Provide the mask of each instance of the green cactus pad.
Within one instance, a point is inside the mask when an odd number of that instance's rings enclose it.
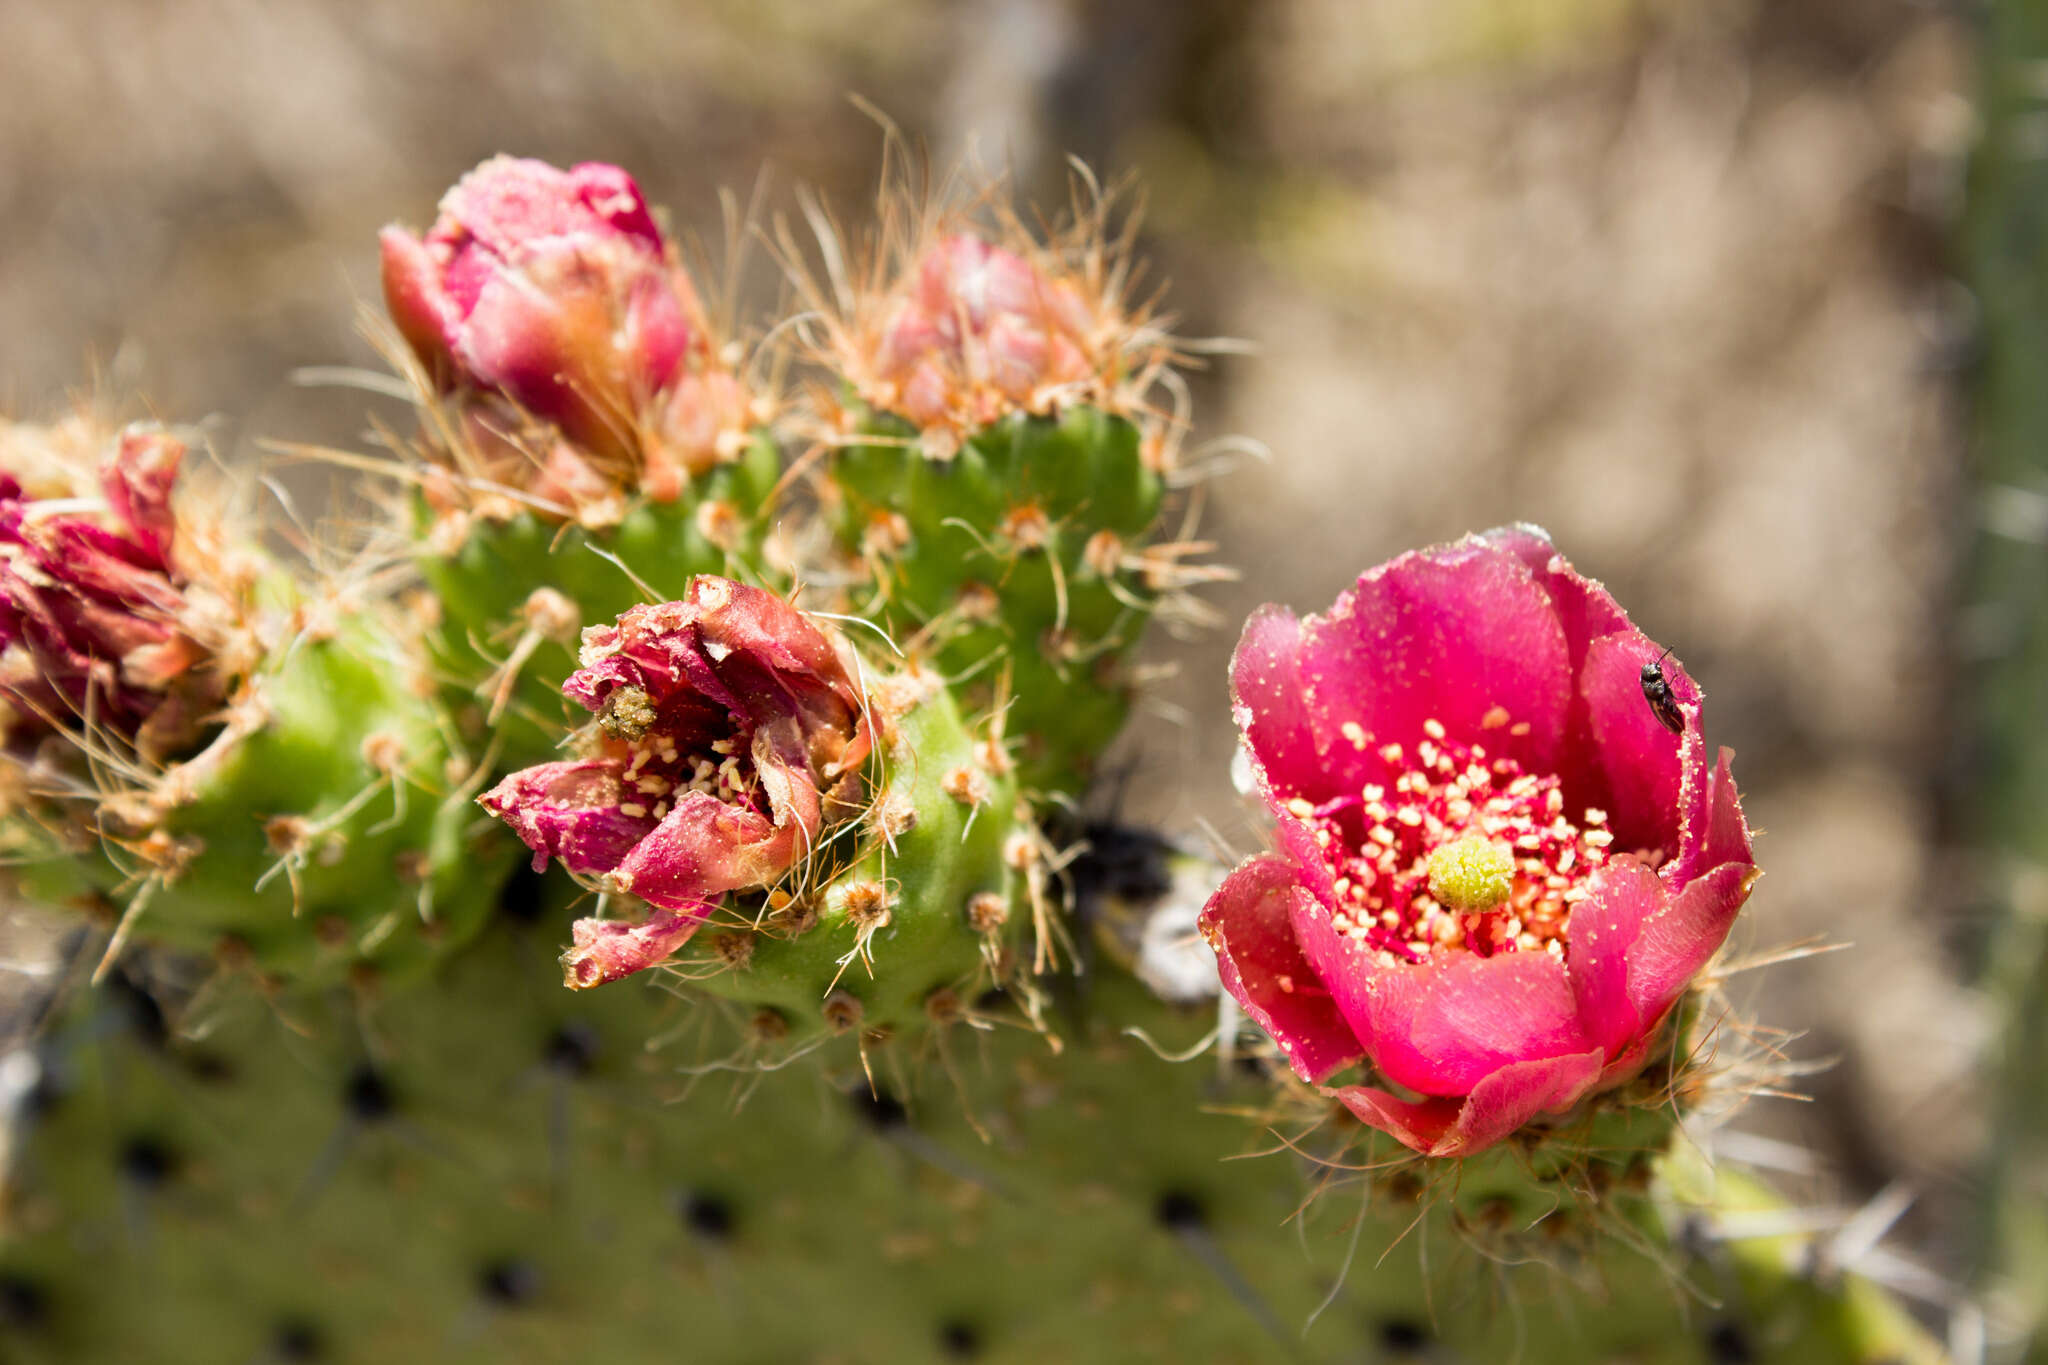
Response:
[[[237,706],[251,724],[159,778],[147,796],[166,811],[158,823],[124,843],[112,801],[100,808],[105,840],[80,824],[53,849],[46,829],[17,818],[5,834],[26,861],[16,870],[21,891],[31,900],[52,905],[110,902],[116,914],[131,911],[134,937],[198,952],[228,951],[224,959],[293,986],[333,981],[368,963],[383,980],[403,980],[475,933],[515,859],[516,844],[472,805],[466,761],[451,762],[444,719],[435,703],[419,695],[421,673],[375,618],[344,614],[328,635],[301,634],[258,674],[252,700]],[[146,838],[159,849],[154,864],[138,851]],[[66,812],[80,822],[95,816],[74,802]]]
[[[1094,980],[1086,1019],[1058,1018],[1059,1048],[1016,1026],[874,1049],[877,1093],[857,1069],[701,1072],[720,1046],[712,1029],[651,1052],[701,1008],[649,987],[560,992],[542,942],[504,926],[445,968],[434,990],[396,998],[366,1021],[345,1004],[283,1022],[249,996],[207,1006],[201,1043],[117,1025],[127,1016],[107,994],[82,996],[43,1052],[48,1070],[18,1153],[0,1271],[0,1338],[13,1362],[321,1360],[327,1362],[629,1360],[873,1362],[1527,1360],[1727,1361],[1932,1362],[1938,1353],[1868,1285],[1807,1280],[1786,1245],[1740,1242],[1697,1253],[1670,1239],[1648,1199],[1626,1208],[1640,1246],[1569,1210],[1557,1210],[1544,1252],[1522,1266],[1491,1258],[1482,1212],[1462,1197],[1431,1205],[1292,1156],[1246,1114],[1265,1107],[1268,1079],[1206,1059],[1169,1065],[1125,1034],[1138,1026],[1167,1046],[1189,1042],[1208,1020],[1161,1006],[1119,971]],[[1281,1128],[1301,1148],[1343,1156],[1351,1133]],[[1760,1196],[1724,1179],[1717,1188],[1740,1203]]]
[[[874,611],[900,641],[917,639],[946,674],[968,681],[971,698],[992,698],[1007,675],[1007,732],[1019,748],[1021,781],[1028,790],[1074,794],[1084,786],[1093,761],[1122,726],[1131,693],[1121,665],[1149,615],[1154,593],[1119,560],[1124,549],[1142,546],[1158,518],[1164,485],[1142,456],[1139,427],[1092,407],[1076,406],[1052,418],[1015,413],[977,432],[947,461],[919,455],[914,428],[888,415],[870,415],[862,428],[871,439],[838,452],[830,474],[842,498],[837,521],[842,541],[876,566]]]

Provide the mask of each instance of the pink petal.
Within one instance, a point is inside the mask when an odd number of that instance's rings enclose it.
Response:
[[[1489,748],[1508,753],[1533,771],[1552,771],[1572,692],[1567,644],[1549,598],[1518,558],[1476,539],[1404,555],[1366,573],[1326,617],[1311,617],[1304,625],[1299,657],[1309,720],[1324,760],[1342,790],[1385,777],[1378,747],[1396,741],[1413,750],[1426,719],[1436,719],[1460,739],[1485,737]],[[1532,728],[1519,738],[1482,722],[1497,707]],[[1343,737],[1346,722],[1362,728],[1363,747]]]
[[[1486,1075],[1513,1063],[1586,1050],[1591,1044],[1584,1031],[1564,963],[1546,952],[1513,952],[1486,958],[1464,953],[1444,955],[1414,966],[1376,967],[1363,984],[1368,1028],[1361,1031],[1375,1066],[1392,1081],[1428,1095],[1467,1094]]]
[[[617,809],[624,797],[621,763],[612,759],[547,763],[512,773],[477,800],[490,812],[506,822],[535,853],[534,868],[542,871],[550,858],[559,857],[573,874],[597,876],[609,871],[657,824],[651,818],[626,816]]]
[[[1633,859],[1617,859],[1596,873],[1590,896],[1573,907],[1567,930],[1567,969],[1586,1036],[1614,1057],[1629,1047],[1654,1020],[1645,1021],[1629,988],[1630,956],[1647,922],[1667,907],[1670,898],[1663,881],[1649,867]]]
[[[169,569],[176,527],[171,498],[186,448],[184,443],[160,431],[132,428],[122,434],[114,456],[102,470],[102,485],[109,504],[128,535],[144,549],[153,566]]]
[[[1284,608],[1269,604],[1261,607],[1248,619],[1231,661],[1233,712],[1249,756],[1269,796],[1302,796],[1321,801],[1343,790],[1330,777],[1317,752],[1298,669],[1302,622]]]
[[[562,955],[566,984],[573,989],[600,986],[662,963],[692,935],[714,906],[706,901],[676,910],[656,910],[641,925],[585,918],[572,925],[572,947]]]
[[[1601,583],[1576,572],[1541,528],[1526,523],[1498,528],[1475,538],[1514,556],[1526,566],[1549,597],[1558,616],[1571,657],[1575,675],[1590,642],[1607,634],[1633,629],[1625,612]]]
[[[384,228],[379,237],[382,259],[382,280],[387,310],[404,339],[437,383],[446,384],[454,381],[456,365],[451,344],[458,318],[453,305],[442,289],[438,267],[424,243],[410,232],[396,225]]]
[[[1508,1063],[1586,1049],[1588,1045],[1563,963],[1547,953],[1506,953],[1488,959],[1465,953],[1445,954],[1417,964],[1382,964],[1374,952],[1332,927],[1328,907],[1310,896],[1289,902],[1290,920],[1295,940],[1375,1065],[1394,1082],[1429,1095],[1466,1094],[1482,1077]]]
[[[1718,751],[1716,766],[1709,776],[1702,814],[1681,840],[1680,854],[1666,874],[1679,882],[1689,881],[1709,869],[1731,862],[1754,865],[1750,833],[1740,806],[1739,794],[1731,773],[1732,752],[1724,747]]]
[[[1358,1059],[1363,1050],[1294,939],[1289,918],[1289,901],[1311,897],[1294,879],[1292,868],[1282,858],[1265,856],[1249,859],[1232,872],[1208,903],[1200,919],[1203,934],[1216,953],[1222,983],[1250,1017],[1276,1041],[1302,1078],[1315,1082]]]
[[[705,792],[689,792],[679,799],[665,818],[618,858],[612,870],[617,886],[657,907],[679,911],[734,889],[765,885],[778,879],[810,846],[804,830],[794,823],[779,825],[748,807],[725,804]]]
[[[1646,1024],[1656,1023],[1724,943],[1757,875],[1752,864],[1729,861],[1698,879],[1676,894],[1663,909],[1646,920],[1628,955],[1628,994]]]
[[[1562,1112],[1578,1102],[1600,1079],[1604,1058],[1599,1050],[1585,1053],[1532,1060],[1505,1066],[1482,1078],[1462,1102],[1452,1099],[1405,1100],[1382,1089],[1355,1086],[1338,1089],[1335,1096],[1363,1123],[1386,1132],[1414,1150],[1433,1157],[1467,1156],[1492,1146],[1541,1113]]]
[[[1700,692],[1676,661],[1668,658],[1661,665],[1686,723],[1684,734],[1674,735],[1659,722],[1642,692],[1641,669],[1658,656],[1658,648],[1640,633],[1632,630],[1600,638],[1589,646],[1579,679],[1579,691],[1589,714],[1590,762],[1582,758],[1577,765],[1591,780],[1575,782],[1566,774],[1574,800],[1604,805],[1620,851],[1660,849],[1670,858],[1680,854],[1681,832],[1704,806],[1706,768],[1700,722]]]

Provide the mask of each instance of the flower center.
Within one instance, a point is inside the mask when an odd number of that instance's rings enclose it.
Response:
[[[727,804],[760,807],[758,778],[746,738],[735,731],[721,735],[708,727],[667,725],[652,717],[635,732],[606,725],[602,717],[599,724],[622,750],[627,765],[622,778],[624,793],[618,809],[627,816],[664,819],[675,800],[692,791],[706,793]]]
[[[1483,747],[1447,738],[1442,724],[1430,719],[1412,753],[1399,743],[1385,744],[1378,752],[1396,774],[1391,786],[1368,782],[1359,793],[1317,806],[1299,797],[1289,803],[1290,811],[1307,822],[1334,871],[1338,906],[1333,926],[1377,951],[1385,965],[1423,962],[1434,951],[1469,951],[1485,956],[1514,951],[1546,951],[1562,956],[1571,906],[1588,895],[1590,877],[1606,861],[1613,838],[1603,810],[1586,808],[1577,823],[1566,817],[1564,794],[1557,776],[1526,773],[1513,759],[1489,756]],[[1354,743],[1367,742],[1350,726]]]

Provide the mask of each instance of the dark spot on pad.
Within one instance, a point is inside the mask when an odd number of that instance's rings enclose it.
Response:
[[[271,1338],[270,1355],[279,1362],[317,1362],[325,1357],[325,1344],[319,1331],[311,1322],[301,1319],[293,1319],[280,1323],[274,1330]]]
[[[696,1235],[710,1241],[725,1241],[732,1235],[735,1217],[731,1204],[721,1196],[697,1190],[678,1198],[678,1209],[682,1222]]]
[[[492,1261],[480,1271],[478,1278],[479,1292],[488,1302],[507,1307],[516,1307],[530,1304],[540,1293],[541,1279],[539,1269],[531,1262],[513,1259]]]
[[[49,1316],[49,1302],[47,1294],[37,1282],[15,1273],[0,1273],[0,1328],[21,1331],[33,1330],[45,1325]]]
[[[123,1024],[133,1033],[138,1041],[153,1049],[161,1048],[167,1041],[169,1032],[165,1014],[159,1002],[124,971],[118,971],[103,987],[111,1003],[121,1016]]]
[[[1426,1327],[1414,1319],[1389,1319],[1381,1325],[1379,1333],[1381,1345],[1387,1354],[1397,1357],[1420,1354],[1429,1344],[1430,1336]]]
[[[1169,1191],[1161,1195],[1155,1206],[1155,1218],[1161,1226],[1174,1231],[1200,1230],[1206,1226],[1206,1212],[1199,1197],[1185,1191]]]
[[[123,1146],[119,1158],[119,1168],[124,1178],[144,1189],[154,1189],[168,1182],[176,1172],[177,1161],[173,1152],[158,1139],[145,1135],[132,1138]]]
[[[585,1077],[593,1070],[598,1052],[598,1036],[591,1027],[579,1021],[571,1021],[560,1026],[547,1040],[544,1051],[546,1065],[557,1074],[573,1079]]]
[[[1705,1344],[1708,1360],[1714,1365],[1749,1365],[1758,1358],[1747,1332],[1737,1322],[1722,1320],[1711,1325],[1707,1331]]]
[[[980,1334],[971,1324],[958,1320],[952,1320],[941,1325],[938,1336],[938,1342],[941,1355],[948,1360],[973,1360],[980,1356],[983,1348]]]
[[[888,1132],[908,1126],[908,1113],[903,1104],[888,1093],[859,1088],[853,1094],[852,1099],[857,1112],[867,1125],[879,1132]]]
[[[351,1116],[365,1123],[379,1122],[390,1117],[396,1107],[396,1098],[389,1084],[374,1067],[366,1064],[352,1072],[345,1084],[343,1092],[344,1105]]]

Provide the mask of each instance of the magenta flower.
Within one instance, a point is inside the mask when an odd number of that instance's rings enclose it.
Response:
[[[872,746],[872,733],[846,643],[772,593],[708,575],[693,580],[685,600],[632,608],[615,624],[585,630],[580,663],[563,691],[594,714],[586,756],[514,772],[479,800],[534,849],[536,870],[558,857],[569,871],[646,902],[653,912],[640,924],[588,919],[577,922],[564,962],[569,985],[595,986],[656,965],[684,943],[727,892],[769,886],[801,860],[829,825],[858,812],[861,767]]]
[[[1040,410],[1056,389],[1090,380],[1096,373],[1085,348],[1095,318],[1073,282],[1048,277],[1020,255],[963,232],[937,241],[919,258],[901,286],[874,353],[874,374],[887,391],[883,405],[925,428],[953,423],[972,428],[990,421],[1006,407]]]
[[[173,561],[177,530],[170,499],[186,447],[165,433],[138,428],[126,431],[99,473],[99,498],[36,498],[10,473],[0,471],[0,691],[22,720],[63,728],[83,718],[155,756],[188,740],[222,697],[222,681],[207,665],[210,652],[189,633],[187,581]]]
[[[439,384],[500,392],[531,413],[554,422],[574,441],[600,454],[630,453],[643,410],[678,376],[690,351],[705,347],[700,306],[686,276],[670,259],[665,242],[634,180],[618,167],[590,162],[563,171],[542,162],[501,156],[479,165],[444,196],[436,223],[423,239],[396,225],[381,233],[386,304],[399,330]]]
[[[1659,653],[1600,585],[1579,576],[1537,529],[1518,526],[1400,557],[1366,573],[1327,615],[1303,619],[1269,606],[1250,619],[1232,664],[1236,719],[1277,826],[1282,853],[1251,858],[1231,874],[1202,915],[1226,987],[1282,1048],[1301,1077],[1318,1082],[1362,1057],[1399,1090],[1351,1084],[1333,1092],[1360,1120],[1431,1156],[1466,1155],[1491,1145],[1539,1115],[1560,1113],[1639,1072],[1674,1005],[1724,940],[1757,872],[1725,748],[1710,766],[1701,731],[1699,689],[1673,661],[1662,665],[1685,725],[1673,735],[1644,700],[1641,669]]]

